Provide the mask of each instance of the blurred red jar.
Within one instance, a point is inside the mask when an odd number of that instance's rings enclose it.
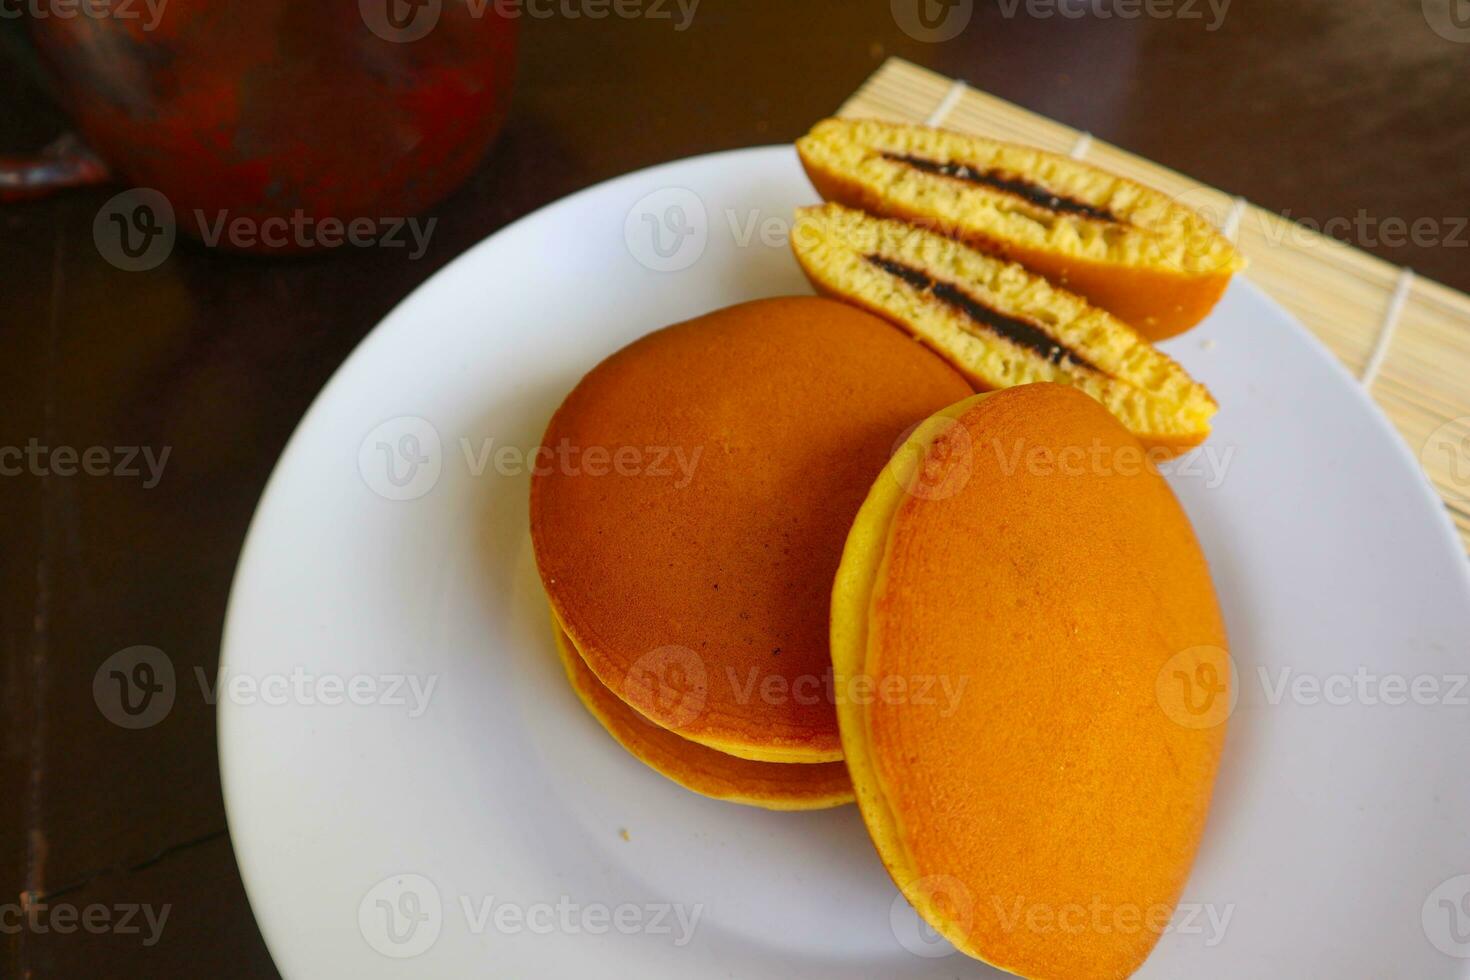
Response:
[[[506,117],[514,73],[517,21],[498,14],[495,0],[78,0],[76,6],[41,3],[30,19],[34,40],[53,77],[63,103],[83,137],[127,184],[159,190],[169,200],[180,229],[201,237],[224,218],[260,225],[269,218],[311,228],[328,218],[385,222],[415,215],[446,196],[472,172]],[[302,251],[318,246],[314,239],[292,234],[284,244],[221,242],[248,251]]]

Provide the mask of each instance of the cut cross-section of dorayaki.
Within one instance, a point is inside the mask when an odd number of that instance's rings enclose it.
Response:
[[[901,221],[882,219],[834,204],[799,209],[792,233],[792,247],[802,268],[819,291],[845,300],[893,321],[942,354],[982,389],[1000,389],[1033,382],[1056,382],[1073,386],[1100,401],[1146,445],[1168,453],[1179,453],[1205,440],[1217,407],[1208,390],[1119,319],[1012,263],[990,256],[954,240]]]
[[[1041,150],[938,129],[869,120],[823,120],[795,144],[808,175],[824,198],[878,214],[921,223],[1020,263],[1115,314],[1152,340],[1162,339],[1191,328],[1208,314],[1245,260],[1206,218],[1161,192],[1079,162]]]

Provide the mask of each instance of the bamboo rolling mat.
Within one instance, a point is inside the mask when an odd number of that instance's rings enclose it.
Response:
[[[1167,192],[1212,218],[1251,260],[1246,276],[1304,323],[1360,380],[1411,447],[1447,507],[1465,545],[1470,551],[1470,297],[1232,196],[1039,115],[900,59],[890,59],[840,108],[838,115],[934,125],[1068,154]]]

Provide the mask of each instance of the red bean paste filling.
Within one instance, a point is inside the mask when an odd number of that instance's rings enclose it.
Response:
[[[1108,210],[1051,191],[1039,185],[1017,177],[953,162],[940,162],[916,156],[884,152],[882,156],[886,159],[912,167],[923,172],[952,178],[1002,191],[1054,212],[1078,215],[1096,220],[1118,223],[1124,222]]]
[[[1103,373],[1096,365],[1064,345],[1031,322],[1004,314],[980,302],[950,282],[936,279],[920,269],[873,253],[863,256],[867,262],[898,278],[921,292],[927,292],[995,335],[1037,354],[1052,364],[1059,365],[1065,360],[1079,367]]]

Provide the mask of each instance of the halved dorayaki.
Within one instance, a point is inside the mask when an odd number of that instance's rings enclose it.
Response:
[[[878,318],[848,305],[811,296],[748,302],[648,334],[607,358],[584,377],[553,416],[537,456],[530,501],[531,532],[539,571],[557,618],[591,670],[606,687],[652,721],[693,741],[742,758],[780,762],[832,762],[842,757],[831,690],[828,620],[830,586],[852,518],[900,437],[917,421],[972,391],[963,378],[935,354]]]
[[[832,646],[843,745],[861,811],[882,861],[918,913],[966,954],[1030,978],[1126,977],[1147,958],[1179,898],[1200,840],[1224,738],[1225,672],[1200,672],[1209,683],[1187,703],[1216,713],[1190,716],[1166,690],[1200,664],[1225,664],[1226,634],[1206,563],[1183,511],[1163,479],[1143,463],[1143,447],[1094,401],[1067,386],[1033,384],[968,398],[924,422],[875,484],[852,527],[833,591]],[[946,679],[956,698],[918,698]]]
[[[1217,407],[1208,390],[1119,319],[1009,262],[982,253],[954,240],[901,221],[882,219],[835,204],[799,209],[791,238],[796,257],[815,288],[888,318],[940,352],[983,390],[1041,381],[1063,382],[1096,398],[1145,443],[1171,455],[1204,441]]]
[[[554,618],[552,622],[556,645],[573,690],[592,715],[628,752],[665,777],[692,791],[711,798],[775,810],[823,809],[850,803],[853,799],[850,780],[843,762],[814,763],[810,765],[756,761],[739,758],[686,739],[662,727],[656,726],[607,689],[586,665]]]
[[[1234,272],[1244,267],[1244,258],[1205,218],[1160,192],[1071,159],[1032,148],[937,129],[877,121],[827,119],[795,144],[807,173],[824,198],[879,214],[924,224],[1021,263],[1121,318],[1151,340],[1166,338],[1194,326],[1213,308]]]

